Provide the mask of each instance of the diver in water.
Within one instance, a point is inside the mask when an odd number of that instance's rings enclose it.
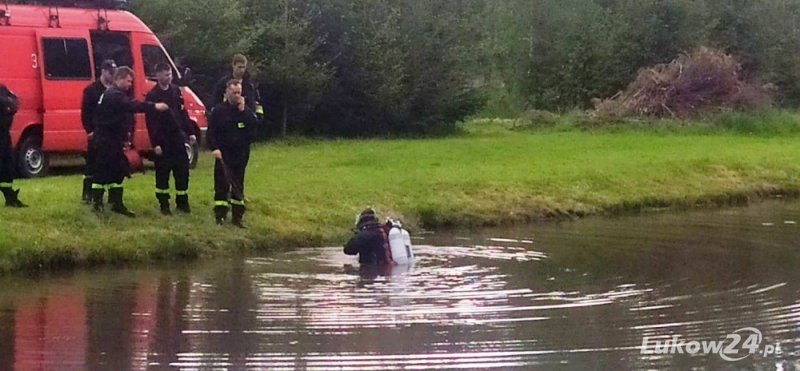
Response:
[[[368,208],[361,212],[358,216],[356,223],[356,234],[347,243],[344,247],[344,253],[348,255],[358,255],[360,265],[388,265],[392,266],[397,265],[392,258],[387,229],[385,225],[381,224],[374,210]]]

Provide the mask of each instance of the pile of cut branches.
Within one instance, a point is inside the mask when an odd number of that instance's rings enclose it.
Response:
[[[771,105],[772,101],[771,94],[774,90],[774,86],[770,84],[764,86],[743,80],[741,64],[731,56],[719,50],[703,47],[690,54],[682,54],[668,64],[663,64],[640,70],[636,79],[625,90],[608,99],[594,101],[596,116],[602,118],[620,118],[634,116],[647,116],[679,118],[685,118],[725,108],[735,110],[759,108]]]

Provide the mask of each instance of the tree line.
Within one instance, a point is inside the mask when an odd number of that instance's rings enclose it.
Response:
[[[749,80],[776,84],[779,104],[795,107],[800,101],[800,0],[478,0],[130,0],[131,10],[151,26],[174,56],[185,56],[196,77],[191,86],[203,97],[227,71],[231,54],[244,53],[250,58],[273,135],[355,136],[428,135],[452,132],[458,120],[478,112],[509,117],[531,109],[558,111],[589,107],[592,99],[611,97],[634,79],[639,69],[669,62],[681,53],[688,53],[702,46],[717,47],[737,57]]]

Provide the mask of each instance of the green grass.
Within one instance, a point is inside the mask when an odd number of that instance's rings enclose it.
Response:
[[[573,111],[562,114],[534,110],[523,113],[512,119],[504,119],[476,117],[461,125],[462,131],[469,135],[477,133],[486,134],[511,131],[563,132],[568,131],[601,131],[607,133],[641,132],[654,135],[659,134],[709,135],[729,134],[751,136],[770,137],[800,134],[800,115],[796,112],[784,110],[768,110],[753,112],[724,112],[695,119],[677,120],[633,117],[614,120],[593,117],[581,111]]]
[[[510,125],[509,121],[475,120],[462,125],[462,134],[447,139],[393,140],[286,141],[255,146],[247,172],[246,193],[248,198],[247,231],[213,225],[211,158],[206,152],[191,175],[190,194],[194,214],[165,217],[158,213],[152,170],[126,181],[126,204],[140,216],[132,220],[109,213],[98,215],[79,203],[81,178],[76,175],[17,181],[23,200],[33,206],[27,209],[0,208],[0,271],[71,267],[182,259],[247,251],[342,243],[349,236],[355,214],[366,206],[376,207],[380,215],[400,217],[412,227],[482,226],[610,212],[633,212],[648,207],[689,207],[746,202],[750,198],[780,193],[797,194],[800,189],[800,140],[797,115],[775,112],[765,125],[773,128],[751,127],[752,116],[687,126],[682,123],[653,122],[651,126],[627,122],[600,129],[583,126],[574,116],[557,117],[548,125]]]

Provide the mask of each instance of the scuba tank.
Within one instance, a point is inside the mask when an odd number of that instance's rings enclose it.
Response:
[[[410,239],[410,234],[402,228],[402,225],[399,221],[390,219],[387,223],[391,225],[388,237],[389,244],[393,260],[398,264],[406,264],[413,263],[414,259],[414,256]]]

